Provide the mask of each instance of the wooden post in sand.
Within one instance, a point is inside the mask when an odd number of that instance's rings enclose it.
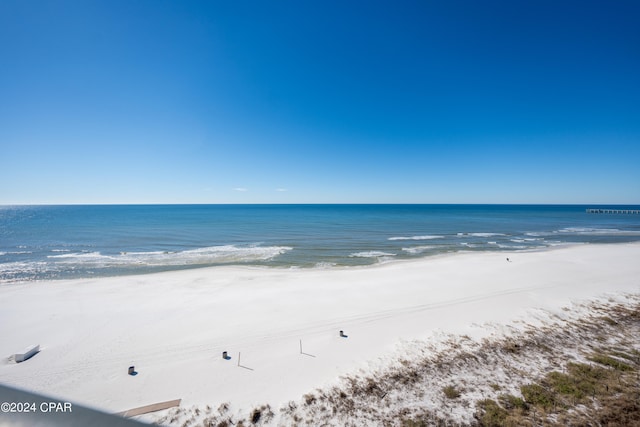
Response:
[[[238,361],[237,366],[240,366],[240,357],[241,353],[239,351],[238,357]]]
[[[302,341],[300,338],[300,354],[303,354],[302,347]]]

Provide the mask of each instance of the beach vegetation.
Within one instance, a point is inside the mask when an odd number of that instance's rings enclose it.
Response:
[[[274,414],[271,409],[270,405],[262,405],[262,406],[253,410],[250,416],[250,422],[253,424],[257,424],[263,420],[266,424],[273,418]]]
[[[262,415],[262,412],[259,410],[261,409],[255,409],[252,414],[251,417],[251,421],[253,424],[257,424],[259,422]]]
[[[443,388],[443,392],[447,398],[451,399],[455,399],[461,396],[461,391],[456,388],[456,387],[452,385],[448,385]]]
[[[548,375],[547,379],[553,388],[554,391],[559,394],[572,397],[579,400],[583,398],[585,394],[586,383],[578,383],[574,377],[560,372],[552,372]]]
[[[503,407],[508,410],[518,409],[524,412],[528,410],[528,405],[522,398],[509,394],[503,394],[498,396],[498,400]]]
[[[632,369],[631,366],[612,357],[608,355],[600,354],[596,354],[589,357],[589,360],[607,366],[609,366],[619,371],[628,371]]]
[[[432,425],[434,425],[427,422],[429,421],[417,419],[419,420],[407,419],[402,421],[402,427],[428,427]]]
[[[513,395],[505,394],[498,396],[497,400],[486,399],[476,402],[476,418],[481,426],[534,425],[542,418],[551,423],[577,425],[583,423],[586,419],[593,420],[596,425],[640,425],[640,404],[638,389],[634,382],[638,375],[638,366],[632,362],[620,365],[620,361],[601,350],[586,357],[588,359],[598,364],[578,363],[567,363],[565,372],[553,371],[547,374],[538,381],[521,386],[522,398]]]
[[[477,402],[477,410],[476,417],[481,426],[494,427],[504,426],[507,418],[509,414],[507,410],[501,407],[499,403],[492,399],[484,399]]]
[[[519,343],[510,340],[505,343],[503,347],[507,352],[512,353],[519,353],[522,349],[522,345]]]
[[[613,356],[624,359],[632,363],[636,363],[640,362],[640,352],[634,349],[631,349],[626,351],[614,350],[610,351],[609,353]]]
[[[525,401],[529,404],[542,407],[546,409],[551,408],[554,404],[555,401],[553,393],[542,385],[535,383],[522,385],[520,389],[522,394]]]
[[[306,405],[311,405],[316,402],[316,397],[314,394],[308,393],[303,396],[304,402],[305,400]]]

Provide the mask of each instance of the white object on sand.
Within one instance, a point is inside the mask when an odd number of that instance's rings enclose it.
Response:
[[[27,360],[39,352],[41,346],[37,345],[33,345],[26,348],[20,353],[18,353],[14,354],[15,361],[18,363],[22,362]]]

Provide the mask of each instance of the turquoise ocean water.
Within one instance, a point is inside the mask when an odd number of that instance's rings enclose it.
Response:
[[[554,205],[111,205],[93,206],[0,206],[0,283],[6,284],[26,281],[123,275],[222,265],[255,265],[279,268],[332,268],[338,266],[356,266],[463,251],[501,251],[507,253],[567,244],[612,243],[640,241],[640,215],[604,214],[588,214],[585,208],[602,206]],[[621,209],[639,209],[639,206],[606,206]]]

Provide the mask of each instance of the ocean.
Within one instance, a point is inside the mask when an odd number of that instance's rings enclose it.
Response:
[[[163,271],[225,265],[245,265],[279,268],[328,268],[358,266],[465,251],[491,251],[509,253],[570,244],[640,242],[640,214],[595,214],[586,212],[586,208],[640,209],[636,206],[526,205],[86,205],[62,206],[0,206],[0,284],[32,281],[140,274]]]

